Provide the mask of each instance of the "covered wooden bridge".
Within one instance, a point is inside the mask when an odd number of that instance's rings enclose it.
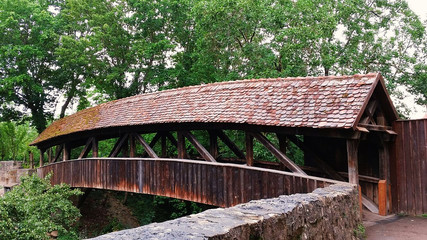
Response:
[[[161,195],[221,206],[230,206],[250,200],[300,192],[308,192],[317,187],[333,184],[336,180],[359,184],[364,194],[364,204],[374,211],[377,204],[381,205],[380,211],[385,211],[390,174],[389,146],[395,135],[391,127],[398,117],[386,90],[383,78],[378,72],[364,75],[293,78],[258,79],[216,83],[145,94],[109,102],[81,111],[53,123],[32,142],[41,152],[39,175],[44,176],[53,170],[52,183],[65,182],[75,187],[98,188]],[[288,155],[290,143],[303,151],[304,163],[296,164]],[[260,161],[254,157],[254,144],[264,147],[273,157],[268,161]],[[233,153],[234,157],[223,157],[224,148]],[[105,149],[106,142],[114,141],[113,149]],[[241,141],[236,141],[237,136],[243,136]]]

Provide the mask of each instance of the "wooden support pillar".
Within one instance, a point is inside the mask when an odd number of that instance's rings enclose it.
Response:
[[[34,156],[32,152],[30,150],[29,153],[29,157],[30,169],[34,169]]]
[[[181,159],[185,159],[186,155],[185,138],[182,132],[180,131],[178,131],[177,134],[177,139],[178,137],[177,144],[178,158]]]
[[[42,167],[43,165],[44,154],[45,150],[44,149],[40,149],[40,154],[39,163],[39,167]]]
[[[71,149],[69,145],[70,144],[64,143],[63,146],[63,161],[70,160]]]
[[[347,150],[348,170],[349,183],[359,185],[358,164],[358,148],[359,140],[348,139],[347,141],[346,139]]]
[[[162,158],[166,158],[167,156],[167,136],[164,134],[162,134],[161,137],[161,156]]]
[[[287,139],[286,135],[277,133],[276,135],[278,139],[279,145],[279,149],[282,153],[286,154],[287,148]]]
[[[47,152],[47,156],[49,164],[52,163],[52,159],[53,161],[52,156],[52,147],[48,148]]]
[[[209,131],[210,147],[210,153],[214,159],[217,159],[219,155],[218,148],[218,138],[217,134],[213,131]]]
[[[99,155],[98,141],[96,137],[93,137],[92,148],[92,157],[97,158]]]
[[[383,216],[387,215],[387,181],[383,180],[380,180],[378,183],[378,211],[379,215]]]
[[[253,145],[253,141],[254,137],[250,134],[247,131],[245,134],[246,153],[246,161],[248,166],[253,166],[254,164],[254,158]]]
[[[135,138],[133,134],[132,133],[129,137],[129,157],[134,158],[132,157],[136,157],[136,149]]]

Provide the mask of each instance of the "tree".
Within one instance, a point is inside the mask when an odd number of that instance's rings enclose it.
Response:
[[[0,160],[25,160],[28,156],[28,152],[32,150],[34,151],[36,147],[30,147],[29,144],[36,136],[37,132],[34,128],[30,127],[28,123],[18,124],[14,122],[0,122]]]
[[[0,239],[47,239],[51,238],[46,234],[54,231],[58,231],[60,236],[69,233],[71,226],[77,221],[80,216],[79,210],[73,206],[69,199],[71,196],[82,195],[81,191],[76,189],[72,191],[68,186],[64,184],[52,186],[50,183],[50,175],[43,179],[39,178],[35,173],[31,176],[25,176],[21,178],[21,184],[5,194],[3,198],[0,198],[0,214],[1,218],[0,225]]]
[[[0,101],[11,104],[2,107],[13,108],[18,106],[31,113],[31,120],[39,133],[46,127],[47,121],[52,115],[51,111],[46,111],[47,108],[52,107],[56,96],[51,82],[55,77],[55,58],[53,54],[58,43],[60,32],[58,23],[55,15],[48,10],[49,6],[48,1],[36,0],[24,0],[20,1],[4,0],[0,0],[0,32],[2,32],[0,39]]]

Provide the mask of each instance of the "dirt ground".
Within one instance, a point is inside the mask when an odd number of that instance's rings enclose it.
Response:
[[[410,240],[427,240],[427,218],[423,217],[414,217],[406,216],[390,215],[383,217],[371,213],[365,212],[363,214],[364,224],[366,231],[367,240]]]

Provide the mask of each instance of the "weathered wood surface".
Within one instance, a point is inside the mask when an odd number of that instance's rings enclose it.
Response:
[[[396,140],[391,148],[392,152],[390,156],[391,158],[391,182],[393,211],[395,212],[416,215],[427,213],[427,125],[427,119],[409,120],[395,122],[393,129],[398,133]]]
[[[43,177],[53,171],[52,184],[66,183],[73,187],[95,188],[157,195],[170,197],[223,207],[227,207],[257,199],[275,197],[286,194],[303,193],[310,192],[317,188],[331,185],[338,182],[332,180],[307,176],[299,174],[234,164],[175,159],[114,158],[90,158],[79,160],[65,161],[47,165],[38,169],[39,176]]]

